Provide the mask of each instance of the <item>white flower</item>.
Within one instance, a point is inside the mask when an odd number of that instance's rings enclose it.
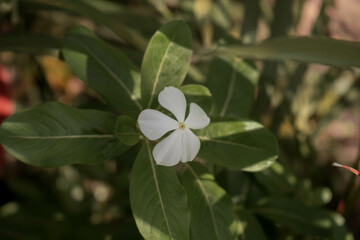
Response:
[[[200,139],[189,129],[201,129],[209,125],[210,119],[202,109],[196,103],[191,103],[188,116],[185,121],[186,101],[184,94],[178,89],[174,87],[166,87],[159,93],[158,100],[160,105],[171,112],[176,117],[177,121],[166,115],[156,110],[150,109],[143,110],[138,117],[138,123],[143,134],[150,140],[156,140],[160,138],[169,131],[174,130],[171,134],[157,144],[153,150],[153,155],[157,164],[167,166],[172,166],[181,161],[186,162],[193,160],[196,156],[200,148]]]

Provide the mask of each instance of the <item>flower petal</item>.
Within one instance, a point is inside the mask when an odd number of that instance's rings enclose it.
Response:
[[[165,166],[172,166],[177,164],[180,160],[182,156],[182,144],[181,144],[184,133],[182,130],[177,129],[164,139],[157,144],[154,148],[153,151],[153,155],[155,160],[157,164]]]
[[[203,110],[203,109],[196,104],[195,103],[191,103],[190,105],[190,109],[189,114],[185,122],[185,125],[190,128],[193,129],[201,129],[205,127],[210,123],[210,119]]]
[[[188,128],[186,128],[182,138],[182,152],[183,152],[181,160],[182,162],[186,162],[191,161],[195,158],[199,151],[200,147],[200,141],[198,137]]]
[[[141,112],[138,118],[138,121],[141,132],[149,139],[151,140],[155,140],[161,137],[166,133],[171,130],[173,130],[179,127],[179,123],[175,120],[160,112],[156,110],[150,109],[146,109]]]
[[[174,115],[179,122],[183,122],[185,118],[186,104],[186,100],[184,95],[179,89],[169,86],[171,87],[166,87],[159,93],[158,100],[161,106],[165,108],[174,114]]]

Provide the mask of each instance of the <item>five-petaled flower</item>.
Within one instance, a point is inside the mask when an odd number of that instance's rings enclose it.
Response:
[[[186,100],[184,94],[178,89],[174,87],[166,87],[159,93],[158,100],[160,105],[171,112],[176,117],[177,121],[170,117],[156,110],[150,109],[143,110],[138,117],[138,121],[141,132],[150,140],[156,140],[160,138],[169,131],[174,130],[174,131],[155,146],[153,150],[153,155],[157,164],[167,166],[172,166],[181,161],[186,162],[193,160],[196,156],[200,148],[200,139],[189,129],[201,129],[209,125],[210,119],[202,109],[196,103],[191,103],[189,113],[185,121],[186,105]]]

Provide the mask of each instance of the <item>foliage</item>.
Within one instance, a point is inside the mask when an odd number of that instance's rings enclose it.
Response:
[[[247,239],[353,239],[348,231],[343,216],[325,207],[331,200],[331,190],[322,186],[313,186],[308,177],[313,177],[309,166],[307,174],[291,167],[297,164],[306,165],[312,158],[298,149],[308,149],[309,136],[301,128],[295,135],[296,115],[291,109],[293,99],[309,63],[318,63],[342,68],[359,67],[359,43],[320,37],[280,37],[267,39],[256,45],[254,36],[250,44],[245,44],[229,34],[232,2],[223,0],[212,3],[205,1],[181,1],[173,12],[163,1],[137,1],[140,7],[110,1],[20,0],[15,12],[30,9],[76,14],[101,25],[92,30],[84,26],[73,26],[61,37],[49,34],[45,37],[28,34],[9,34],[0,40],[0,50],[34,54],[53,55],[66,62],[72,73],[91,90],[83,104],[64,104],[57,101],[50,101],[18,111],[3,122],[0,128],[0,141],[5,150],[17,159],[29,165],[51,169],[30,168],[29,176],[8,176],[5,185],[19,196],[19,201],[8,202],[0,208],[0,238],[8,238],[15,229],[30,239],[70,239],[74,238],[119,239]],[[184,93],[188,103],[195,102],[211,117],[210,125],[203,129],[195,131],[201,142],[200,152],[193,162],[181,163],[174,167],[166,167],[155,164],[152,153],[155,144],[142,135],[136,120],[142,110],[151,108],[163,111],[157,100],[159,92],[168,86],[176,86]],[[256,1],[242,1],[245,8],[244,22],[251,23],[242,29],[244,37],[256,31],[256,23],[260,17]],[[282,92],[276,80],[278,69],[284,69],[289,88]],[[285,14],[274,15],[273,33],[286,32],[287,27],[276,24]],[[281,136],[290,117],[292,126],[289,141]],[[46,226],[30,221],[34,216],[46,222]],[[264,9],[273,11],[266,1],[260,1]],[[274,11],[281,11],[281,1],[277,1]],[[275,106],[276,94],[282,96]]]

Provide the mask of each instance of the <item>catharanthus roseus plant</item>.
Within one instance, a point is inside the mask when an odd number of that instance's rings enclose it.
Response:
[[[277,141],[273,134],[261,124],[250,118],[260,73],[253,62],[235,57],[236,53],[241,52],[247,56],[251,55],[240,47],[224,45],[207,58],[193,58],[193,37],[190,29],[184,21],[178,20],[168,22],[157,30],[146,45],[130,31],[109,18],[102,23],[110,25],[112,30],[128,33],[121,36],[121,41],[129,42],[144,51],[141,64],[130,60],[128,49],[116,47],[99,38],[86,27],[73,27],[66,35],[59,46],[61,53],[60,58],[66,62],[74,75],[95,92],[106,103],[106,107],[99,107],[95,110],[87,108],[77,108],[58,102],[47,102],[18,112],[8,118],[0,127],[0,140],[6,151],[24,163],[34,166],[55,168],[75,164],[89,165],[94,168],[118,161],[130,169],[127,173],[113,181],[125,185],[125,193],[118,194],[115,187],[112,192],[103,186],[94,195],[100,203],[96,208],[106,208],[106,200],[117,195],[124,195],[125,200],[116,202],[115,210],[120,204],[129,207],[115,215],[130,214],[120,221],[135,225],[143,238],[149,240],[176,239],[182,240],[193,239],[267,239],[267,234],[277,231],[262,226],[267,224],[276,230],[278,226],[285,226],[294,231],[329,237],[342,219],[330,212],[326,212],[292,200],[282,192],[292,196],[302,195],[292,190],[299,186],[303,187],[293,174],[289,173],[281,161],[276,161],[279,154]],[[270,54],[270,59],[280,58],[272,51],[273,45],[283,47],[288,45],[275,41],[257,47],[253,45],[252,50],[261,56]],[[87,195],[75,187],[71,192],[80,203]],[[75,10],[85,11],[93,8],[77,8],[79,1],[64,1]],[[295,59],[302,60],[304,56],[302,49],[295,51]],[[61,213],[55,212],[54,219],[61,221],[66,218]],[[87,215],[79,212],[96,222],[100,214]],[[89,189],[96,185],[87,179],[82,179]],[[71,171],[67,174],[72,181],[77,177]],[[206,73],[197,79],[193,76],[202,71]],[[64,181],[57,181],[57,185],[66,188]],[[90,11],[92,17],[100,19],[96,12]],[[50,5],[57,8],[62,6],[51,1]],[[222,43],[233,40],[225,38],[218,41]],[[109,232],[119,227],[115,223]],[[116,166],[113,174],[118,177]],[[314,194],[308,199],[315,199]],[[337,61],[326,59],[332,63]],[[0,213],[7,213],[1,209]],[[271,192],[274,196],[268,197]]]
[[[110,46],[96,37],[84,27],[77,27],[70,31],[64,40],[62,52],[72,71],[86,84],[95,90],[111,105],[118,111],[120,116],[96,110],[80,110],[56,102],[43,104],[17,113],[7,119],[1,127],[1,141],[6,150],[22,161],[35,166],[54,167],[75,163],[88,164],[100,163],[128,151],[131,146],[137,145],[141,146],[132,168],[130,183],[130,199],[132,210],[138,228],[144,239],[189,239],[190,234],[204,239],[208,235],[236,237],[237,232],[236,228],[235,207],[226,193],[216,182],[207,168],[207,163],[247,171],[259,171],[270,166],[277,157],[277,145],[273,135],[256,122],[235,117],[228,117],[227,112],[240,116],[243,112],[243,108],[237,106],[236,95],[224,95],[213,81],[209,89],[204,85],[190,84],[181,86],[189,67],[192,51],[190,30],[183,21],[172,21],[161,28],[153,36],[146,50],[140,70],[121,51]],[[183,187],[173,166],[180,162],[184,162]],[[216,97],[222,114],[212,107],[212,95]],[[205,220],[210,222],[211,228],[203,232],[201,224]],[[187,162],[193,161],[197,155],[205,165]],[[169,111],[175,118],[159,111],[160,106]],[[221,216],[221,212],[226,212],[226,216]],[[207,115],[212,115],[212,122]]]

